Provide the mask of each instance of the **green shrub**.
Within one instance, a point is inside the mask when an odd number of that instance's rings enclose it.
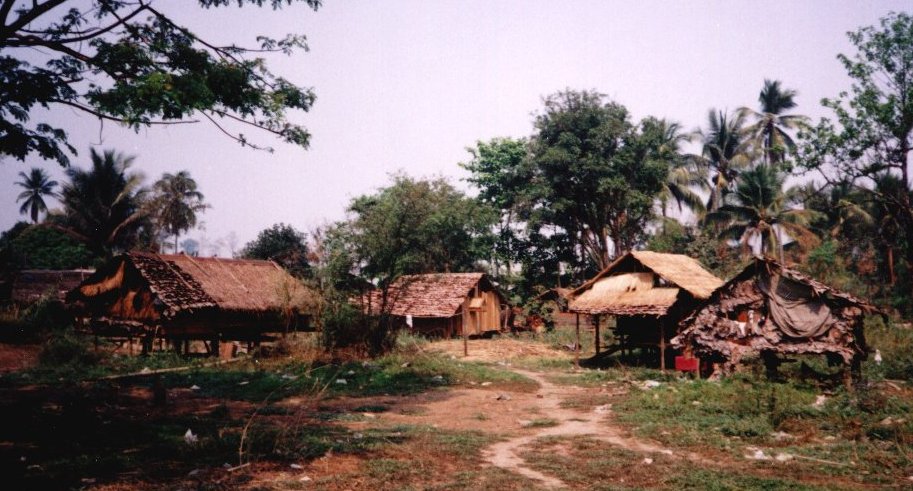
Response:
[[[61,329],[54,331],[45,343],[39,355],[39,363],[44,367],[48,368],[72,366],[87,366],[97,364],[100,358],[91,348],[89,343],[71,330]]]

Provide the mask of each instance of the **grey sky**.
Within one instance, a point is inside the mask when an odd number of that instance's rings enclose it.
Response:
[[[799,92],[797,112],[816,117],[826,115],[817,102],[850,87],[836,54],[852,52],[844,33],[873,23],[890,11],[909,10],[909,1],[721,2],[390,1],[380,2],[327,0],[317,13],[299,5],[276,12],[248,7],[205,11],[191,6],[191,2],[172,0],[159,5],[208,40],[253,45],[259,33],[279,37],[290,31],[306,34],[312,51],[270,59],[272,70],[297,84],[315,87],[317,102],[311,113],[291,115],[313,133],[309,151],[274,141],[266,134],[245,132],[253,141],[275,146],[273,155],[239,147],[206,123],[132,131],[57,107],[49,117],[66,128],[80,155],[73,162],[85,165],[92,144],[136,155],[136,167],[152,182],[163,173],[188,169],[213,207],[204,214],[206,232],[194,231],[189,235],[213,240],[235,231],[240,245],[254,237],[258,231],[281,220],[303,230],[342,218],[349,199],[388,184],[388,174],[400,169],[413,176],[445,175],[457,184],[466,174],[456,164],[467,159],[466,146],[498,136],[523,137],[532,133],[532,115],[541,105],[541,96],[566,88],[599,90],[628,107],[637,120],[649,114],[678,121],[688,130],[703,125],[709,108],[755,107],[764,78],[778,79]],[[15,203],[17,172],[41,165],[62,180],[62,172],[56,165],[36,158],[23,163],[6,159],[0,166],[0,228],[5,229],[21,218]]]

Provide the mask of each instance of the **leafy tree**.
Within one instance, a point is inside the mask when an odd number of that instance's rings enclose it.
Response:
[[[178,238],[181,232],[186,232],[197,225],[197,213],[203,212],[208,206],[203,202],[204,196],[199,190],[196,182],[186,170],[174,174],[166,173],[153,185],[153,195],[150,203],[151,213],[155,218],[159,227],[174,238],[174,251],[178,251]]]
[[[815,216],[815,211],[789,208],[787,194],[782,191],[785,177],[775,166],[758,165],[741,173],[739,182],[734,193],[729,196],[726,204],[707,216],[710,223],[721,222],[726,224],[720,235],[724,239],[738,240],[746,251],[757,241],[761,252],[770,255],[778,255],[783,262],[783,246],[787,239],[793,239],[804,251],[817,244],[820,240],[807,227]]]
[[[27,229],[12,240],[11,245],[17,268],[24,269],[71,269],[92,266],[96,260],[96,256],[82,243],[75,240],[62,231],[47,226],[37,225]]]
[[[881,19],[880,26],[869,26],[847,34],[856,49],[856,54],[837,56],[853,81],[849,90],[832,99],[823,99],[822,104],[833,111],[834,119],[822,118],[815,127],[803,132],[799,163],[804,170],[815,170],[826,183],[849,180],[869,190],[878,207],[891,212],[898,225],[896,241],[903,249],[907,269],[913,266],[913,182],[910,175],[910,155],[913,148],[913,16],[907,13],[892,13]],[[878,189],[877,182],[888,173],[897,179],[897,188],[889,192]],[[913,294],[912,282],[906,289],[907,302]],[[888,230],[882,229],[878,235],[886,236]]]
[[[23,161],[30,153],[69,166],[69,153],[77,153],[68,142],[65,130],[44,122],[31,122],[34,109],[65,106],[139,130],[144,126],[208,121],[238,143],[259,148],[232,126],[252,126],[273,134],[283,141],[307,147],[310,135],[303,127],[287,122],[286,111],[296,109],[307,111],[315,101],[314,93],[271,73],[262,58],[252,56],[259,52],[289,52],[306,46],[303,36],[290,35],[280,40],[258,37],[259,46],[250,50],[237,45],[219,46],[202,39],[154,7],[154,0],[89,0],[81,2],[54,0],[23,2],[1,0],[0,11],[0,153]],[[269,5],[275,10],[295,0],[196,0],[201,7],[214,8],[237,4]],[[44,66],[28,63],[36,51],[46,57]],[[302,0],[313,9],[318,9],[321,0]]]
[[[308,250],[306,236],[290,225],[278,223],[260,232],[256,239],[246,244],[239,254],[241,258],[272,260],[283,266],[288,271],[297,277],[302,278],[309,276],[310,272],[310,266],[308,262]]]
[[[566,90],[546,97],[544,111],[536,117],[531,159],[535,174],[534,188],[535,208],[531,223],[534,232],[546,224],[556,226],[571,239],[571,244],[580,251],[575,265],[580,272],[589,260],[598,268],[606,267],[612,258],[630,249],[644,237],[645,226],[653,216],[653,204],[667,176],[669,164],[654,158],[664,136],[664,130],[656,119],[648,118],[639,125],[633,124],[626,108],[618,103],[606,101],[604,96],[595,92]]]
[[[726,195],[730,192],[741,169],[746,167],[750,162],[743,136],[744,116],[737,114],[732,118],[722,111],[712,109],[708,114],[708,128],[706,132],[697,132],[702,141],[701,163],[712,170],[714,174],[711,178],[711,191],[707,206],[708,211],[715,212],[721,206]]]
[[[403,274],[472,271],[479,261],[488,259],[492,241],[490,228],[496,220],[493,210],[458,191],[444,179],[416,180],[401,174],[393,176],[393,183],[375,194],[356,197],[348,209],[353,215],[346,229],[354,248],[353,255],[363,276],[382,285]]]
[[[756,122],[744,130],[754,139],[754,145],[763,152],[764,163],[777,164],[783,162],[787,151],[794,152],[796,148],[796,144],[790,132],[803,128],[808,118],[802,115],[784,114],[784,112],[797,107],[794,99],[797,91],[790,89],[782,89],[780,81],[765,80],[763,87],[759,95],[760,111],[758,112],[746,107],[739,108],[739,113],[744,116],[751,116]]]
[[[63,184],[61,195],[64,215],[50,217],[52,222],[60,226],[97,253],[109,254],[121,250],[126,250],[140,244],[140,229],[148,225],[149,213],[145,206],[147,190],[142,187],[142,175],[128,172],[135,158],[108,150],[100,154],[92,148],[91,155],[92,166],[88,171],[74,166],[65,171],[70,181]]]
[[[496,138],[486,142],[478,141],[476,147],[467,149],[473,158],[468,162],[459,165],[471,173],[469,181],[479,189],[479,200],[499,211],[499,220],[494,252],[494,271],[497,276],[500,272],[499,260],[505,261],[508,276],[513,273],[512,261],[518,260],[524,251],[521,247],[522,240],[518,235],[517,224],[529,199],[529,186],[531,178],[531,170],[527,164],[528,142],[523,139]]]
[[[23,172],[18,172],[21,180],[14,183],[24,189],[17,198],[17,202],[23,200],[24,201],[20,209],[21,214],[29,213],[34,224],[38,222],[39,213],[47,212],[47,207],[43,197],[57,197],[54,188],[58,185],[57,181],[51,179],[43,169],[33,167],[28,175]]]

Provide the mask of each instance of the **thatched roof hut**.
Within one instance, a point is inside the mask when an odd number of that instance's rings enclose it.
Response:
[[[724,371],[732,370],[744,357],[771,354],[825,354],[838,357],[847,364],[857,364],[867,355],[862,325],[863,316],[877,312],[876,308],[865,301],[821,283],[803,274],[788,268],[769,258],[756,258],[741,272],[716,291],[706,302],[682,323],[682,331],[673,341],[673,345],[693,350],[696,355],[722,362]]]
[[[300,282],[272,261],[192,257],[187,255],[167,255],[133,252],[119,257],[84,281],[67,295],[68,301],[76,305],[85,323],[94,327],[120,330],[154,332],[164,336],[239,339],[255,338],[265,332],[276,332],[304,324],[316,299],[315,295]]]
[[[678,322],[724,282],[703,268],[698,261],[684,255],[641,251],[632,251],[620,257],[601,272],[572,292],[568,310],[581,314],[616,316],[615,334],[619,341],[618,349],[624,350],[635,347],[658,348],[660,353],[660,366],[665,368],[665,344],[676,331]],[[596,320],[597,354],[599,350],[598,339],[598,316]]]
[[[449,337],[457,335],[477,335],[501,330],[504,326],[504,319],[510,308],[505,298],[484,273],[433,273],[416,275],[405,275],[398,278],[389,286],[385,304],[382,289],[375,290],[361,298],[366,311],[376,314],[383,311],[400,319],[404,322],[411,322],[413,330],[421,333]]]

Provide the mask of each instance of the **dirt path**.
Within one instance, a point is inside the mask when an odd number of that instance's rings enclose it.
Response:
[[[487,462],[493,465],[542,482],[545,486],[553,488],[567,487],[565,483],[555,477],[544,474],[528,467],[520,455],[520,451],[523,447],[532,443],[538,438],[554,436],[584,436],[609,443],[611,445],[638,453],[657,453],[673,455],[673,451],[648,442],[625,436],[623,430],[610,424],[607,418],[611,410],[602,405],[587,413],[561,407],[561,401],[587,390],[583,388],[572,386],[558,386],[548,381],[542,374],[524,370],[512,369],[517,373],[539,382],[540,387],[535,399],[538,411],[556,421],[557,425],[541,429],[531,434],[520,435],[492,445],[483,451],[483,456]],[[688,454],[679,456],[692,460],[702,460],[699,456]]]

